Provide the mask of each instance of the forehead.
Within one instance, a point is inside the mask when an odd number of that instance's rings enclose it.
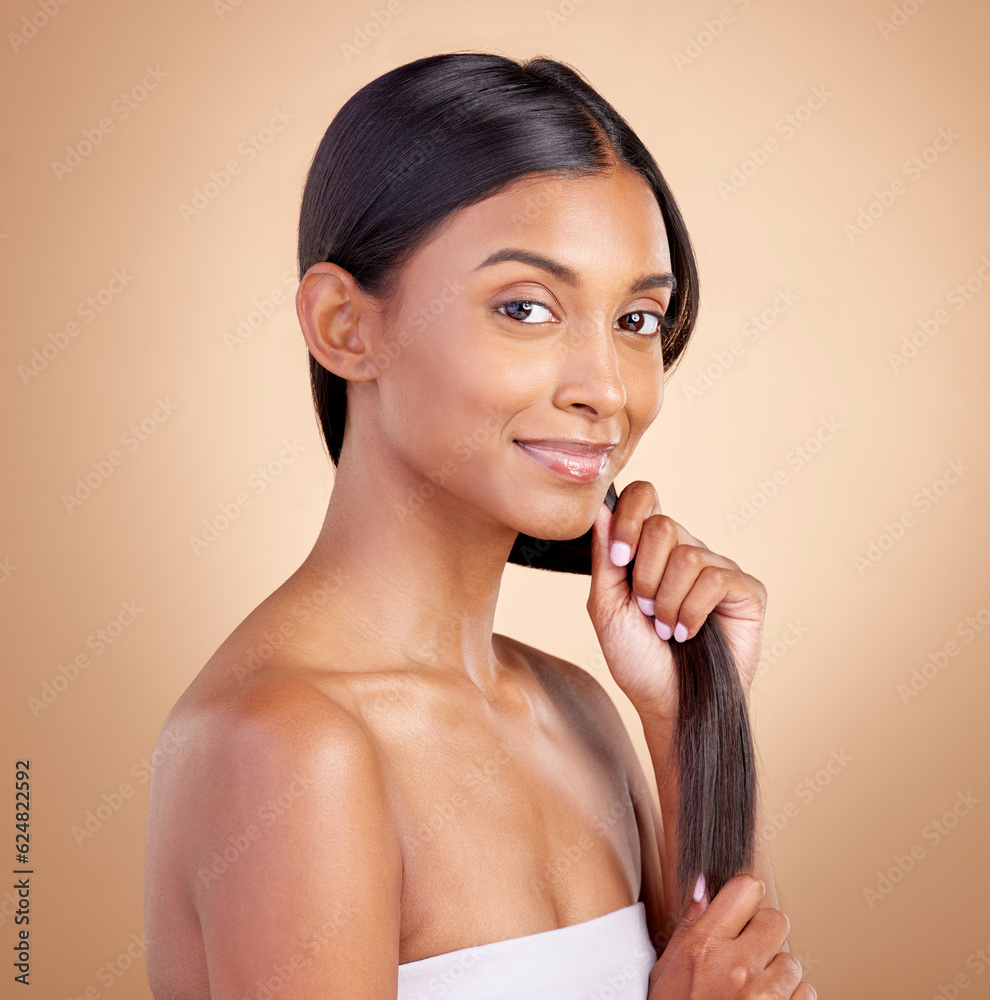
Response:
[[[588,277],[639,274],[645,270],[670,271],[670,251],[662,214],[653,190],[643,176],[631,168],[620,167],[603,174],[583,175],[574,172],[526,175],[499,192],[454,213],[428,243],[409,261],[427,265],[440,265],[466,271],[478,265],[494,249],[507,245],[539,250],[562,261]]]

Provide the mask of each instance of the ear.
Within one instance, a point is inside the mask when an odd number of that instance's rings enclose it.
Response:
[[[376,338],[381,315],[374,299],[362,290],[349,272],[333,262],[319,262],[312,265],[303,277],[296,294],[296,311],[303,334],[310,352],[324,368],[350,381],[373,381],[380,373],[374,359]]]

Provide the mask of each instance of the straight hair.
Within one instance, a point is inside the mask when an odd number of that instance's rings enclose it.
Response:
[[[326,129],[307,174],[300,211],[298,257],[300,280],[315,262],[332,261],[349,272],[363,291],[393,308],[402,266],[457,211],[494,195],[526,175],[588,176],[609,172],[617,162],[639,172],[653,190],[664,221],[676,283],[667,312],[672,319],[661,340],[665,379],[683,354],[697,319],[699,292],[695,256],[683,218],[655,160],[623,117],[571,66],[543,56],[519,62],[494,53],[458,51],[418,58],[373,79],[347,100]],[[732,655],[717,622],[710,616],[694,638],[671,646],[677,669],[680,708],[671,746],[679,773],[678,855],[675,864],[678,905],[685,903],[699,873],[704,873],[710,899],[737,872],[751,868],[755,817],[754,751],[744,696]],[[519,533],[508,562],[559,572],[591,574],[591,529],[575,540],[546,540]],[[339,462],[346,424],[346,380],[323,367],[311,353],[309,360],[314,405],[332,464]],[[613,510],[618,497],[612,484],[605,499]]]

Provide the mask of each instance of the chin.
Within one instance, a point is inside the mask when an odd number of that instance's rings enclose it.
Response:
[[[572,540],[579,538],[590,530],[603,502],[609,483],[603,480],[600,489],[593,492],[589,489],[579,501],[575,495],[570,501],[552,505],[560,513],[530,519],[526,519],[526,523],[519,527],[519,531],[532,537],[554,541]]]

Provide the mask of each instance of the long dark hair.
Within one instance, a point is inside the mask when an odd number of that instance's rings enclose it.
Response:
[[[681,357],[695,325],[698,309],[698,277],[693,249],[682,216],[654,158],[621,115],[571,67],[546,57],[520,62],[493,53],[453,52],[420,58],[389,71],[366,84],[343,105],[323,135],[307,176],[300,213],[298,259],[300,280],[312,264],[330,260],[348,271],[365,292],[387,304],[393,301],[402,265],[456,211],[496,194],[517,179],[535,172],[593,174],[608,171],[616,160],[639,172],[652,188],[664,220],[676,286],[667,311],[673,321],[662,342],[665,378]],[[750,868],[755,820],[754,752],[744,697],[731,653],[715,621],[709,618],[694,639],[671,645],[677,667],[681,706],[673,737],[680,787],[676,876],[680,902],[684,902],[699,872],[704,873],[710,898],[735,873]],[[575,540],[542,540],[520,533],[508,561],[551,571],[590,574],[591,529]],[[346,423],[346,380],[322,367],[311,353],[309,360],[314,404],[332,463],[338,465]],[[614,509],[616,494],[612,485],[607,500]]]

